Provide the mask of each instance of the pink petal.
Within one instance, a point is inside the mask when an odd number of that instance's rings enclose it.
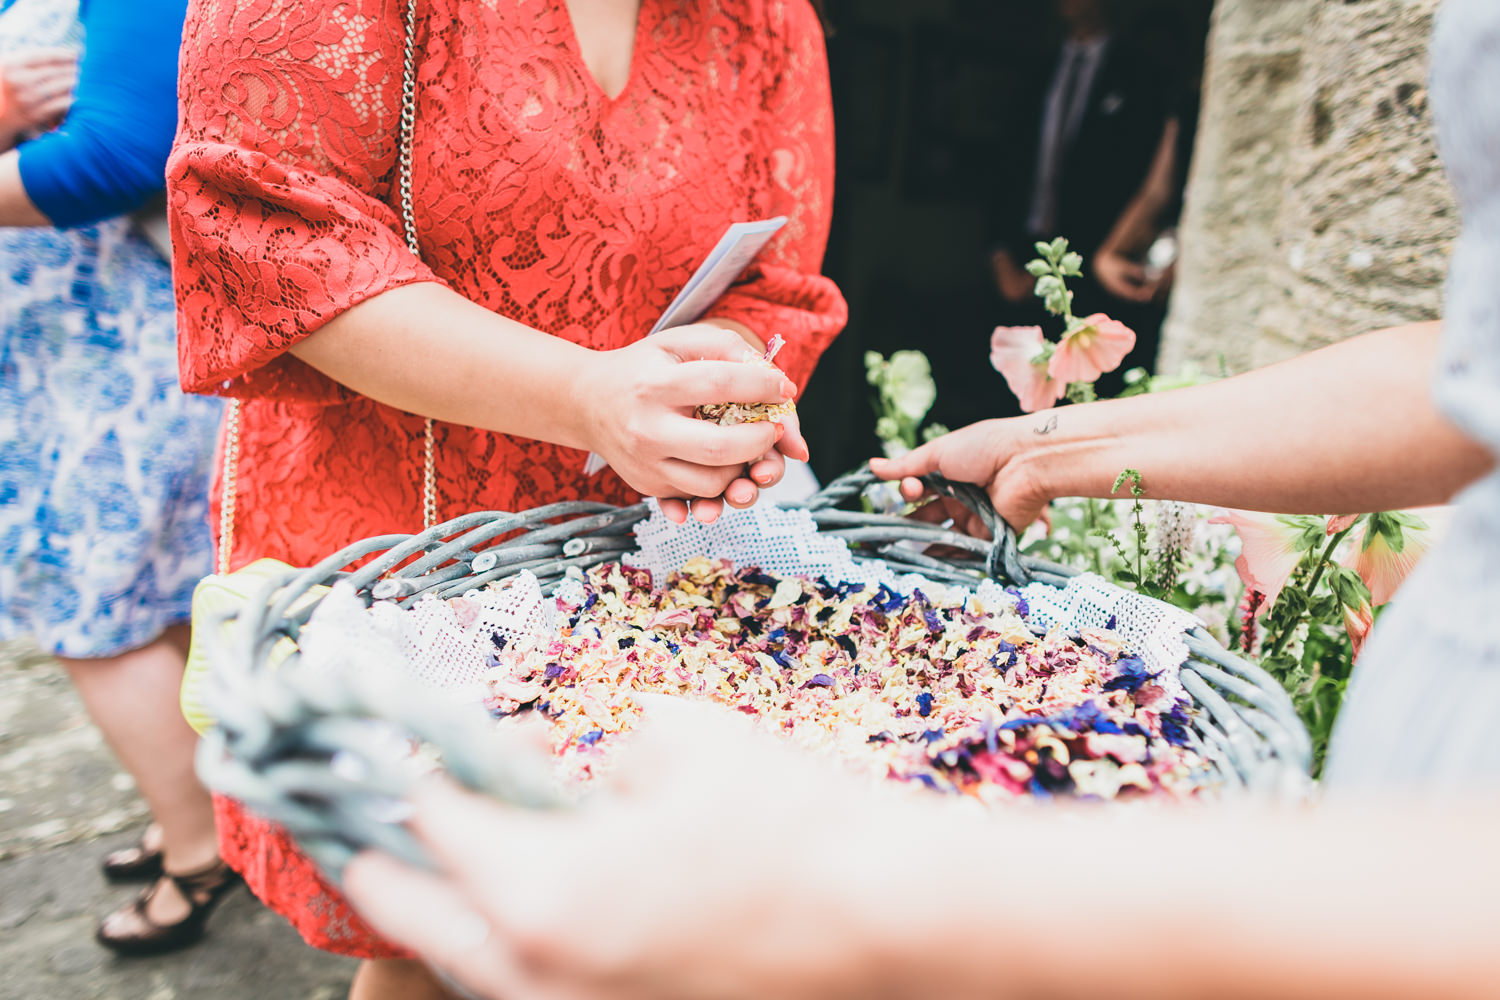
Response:
[[[1044,339],[1041,327],[997,327],[992,334],[990,359],[994,368],[1005,377],[1007,384],[1025,412],[1034,412],[1052,407],[1065,393],[1067,386],[1050,380],[1045,364],[1037,364],[1043,353]]]
[[[1242,552],[1234,565],[1247,588],[1265,595],[1265,608],[1273,607],[1280,591],[1302,560],[1305,552],[1296,545],[1302,535],[1300,529],[1281,520],[1277,515],[1229,509],[1225,509],[1211,519],[1210,523],[1226,523],[1234,526],[1242,541]]]
[[[1421,559],[1446,532],[1451,515],[1447,507],[1433,507],[1410,511],[1427,522],[1428,528],[1406,531],[1404,547],[1400,553],[1392,551],[1381,536],[1374,536],[1367,548],[1364,543],[1368,528],[1368,522],[1354,538],[1353,546],[1342,561],[1344,565],[1355,570],[1371,592],[1372,606],[1379,607],[1390,601],[1402,583]]]
[[[992,365],[1003,374],[1006,367],[1019,362],[1029,365],[1035,357],[1042,353],[1045,340],[1041,327],[1037,326],[1022,327],[998,327],[992,332],[990,357]]]
[[[680,608],[671,610],[658,612],[648,624],[648,628],[654,628],[689,625],[695,620],[696,614],[695,610],[691,608]]]
[[[1365,640],[1373,625],[1373,612],[1370,604],[1363,602],[1357,607],[1345,606],[1343,610],[1346,630],[1350,638],[1354,653],[1356,657],[1360,654]]]
[[[1328,517],[1326,533],[1330,537],[1348,529],[1362,515],[1356,514],[1349,514],[1345,515],[1332,515]]]
[[[1065,336],[1055,350],[1048,369],[1050,376],[1063,384],[1074,382],[1092,382],[1104,373],[1115,369],[1135,345],[1136,337],[1133,330],[1099,312],[1085,319],[1082,326]]]

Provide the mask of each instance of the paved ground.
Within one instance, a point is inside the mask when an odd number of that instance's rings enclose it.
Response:
[[[344,996],[354,963],[305,947],[293,932],[240,889],[213,916],[208,940],[188,952],[156,959],[122,961],[93,944],[96,917],[129,898],[130,888],[108,886],[98,873],[97,860],[104,852],[137,836],[146,816],[129,778],[118,770],[60,670],[51,661],[21,647],[0,645],[0,1000],[170,1000],[205,997],[215,1000],[335,1000]]]

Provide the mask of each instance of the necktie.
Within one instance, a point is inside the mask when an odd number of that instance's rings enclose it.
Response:
[[[1050,237],[1055,226],[1063,152],[1070,139],[1070,124],[1083,75],[1086,54],[1081,47],[1070,45],[1065,48],[1058,86],[1056,103],[1050,107],[1044,131],[1031,222],[1032,235]]]

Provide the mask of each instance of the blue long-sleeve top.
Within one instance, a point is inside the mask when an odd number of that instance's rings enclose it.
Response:
[[[28,197],[55,225],[66,228],[86,225],[139,209],[164,189],[165,165],[177,125],[177,67],[187,0],[82,0],[79,12],[86,36],[74,101],[60,128],[20,145],[20,175]]]

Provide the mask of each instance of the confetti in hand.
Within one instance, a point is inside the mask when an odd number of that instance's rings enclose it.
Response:
[[[698,407],[695,415],[700,419],[718,423],[723,426],[768,421],[777,421],[796,412],[795,404],[791,400],[777,404],[755,403],[729,403],[707,404]],[[746,350],[744,361],[775,370],[774,357],[786,343],[778,334],[771,338],[763,355]]]

